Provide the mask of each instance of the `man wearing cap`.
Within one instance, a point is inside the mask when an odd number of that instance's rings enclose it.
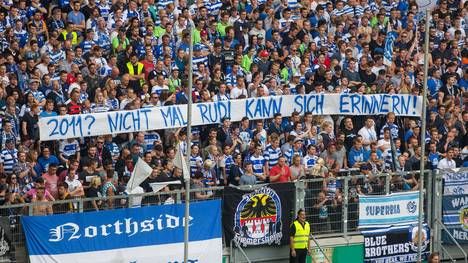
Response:
[[[114,52],[118,53],[125,52],[126,48],[130,43],[129,39],[126,36],[126,30],[124,26],[123,26],[119,28],[118,35],[114,38],[112,40],[112,45]]]
[[[34,97],[36,101],[40,106],[44,106],[46,101],[45,98],[44,94],[40,91],[38,90],[40,81],[37,79],[30,79],[29,84],[29,93],[31,93]]]
[[[301,157],[301,161],[302,163],[303,153],[302,147],[303,141],[301,138],[295,138],[294,141],[293,145],[291,149],[284,153],[285,158],[286,157],[289,164],[292,164],[292,160],[294,156],[294,155],[298,155]]]
[[[138,61],[138,57],[136,53],[132,52],[130,56],[130,61],[126,63],[126,67],[125,70],[129,75],[129,86],[133,88],[138,94],[141,89],[141,87],[145,82],[144,65]]]
[[[198,73],[198,65],[201,63],[205,65],[206,66],[208,66],[208,57],[203,54],[202,53],[202,47],[200,44],[196,44],[195,46],[194,44],[193,50],[192,67],[194,75],[196,74],[194,73]]]

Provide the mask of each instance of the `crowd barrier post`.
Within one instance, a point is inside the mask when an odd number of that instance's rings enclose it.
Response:
[[[345,176],[347,177],[344,177],[344,183],[343,190],[344,188],[343,197],[343,204],[342,208],[343,220],[343,235],[345,239],[347,238],[348,234],[348,198],[349,192],[348,188],[349,184],[349,176]]]
[[[305,194],[306,182],[302,180],[295,182],[295,190],[296,188],[295,195],[295,206],[293,216],[294,217],[296,212],[300,209],[305,209]]]
[[[385,176],[385,194],[388,195],[391,193],[390,188],[391,175],[392,176],[390,173],[386,173]]]

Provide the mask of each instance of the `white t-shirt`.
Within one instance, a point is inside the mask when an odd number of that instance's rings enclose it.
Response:
[[[370,128],[364,127],[359,130],[358,134],[362,136],[363,140],[363,142],[369,142],[377,141],[378,137],[377,138],[376,132],[374,128],[374,126],[373,126]]]
[[[377,147],[379,148],[383,146],[385,148],[381,151],[384,151],[392,147],[391,146],[390,140],[389,140],[382,139],[377,142]]]
[[[69,192],[73,192],[74,191],[78,188],[82,187],[82,185],[80,181],[76,179],[70,180],[68,176],[67,177],[65,180],[65,183],[67,183]]]
[[[454,160],[450,160],[450,162],[447,158],[443,158],[445,159],[440,160],[437,167],[439,169],[451,169],[456,168],[456,164]]]

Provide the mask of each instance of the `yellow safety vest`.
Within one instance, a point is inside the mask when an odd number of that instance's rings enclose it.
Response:
[[[134,68],[131,62],[127,62],[126,66],[127,66],[129,74],[132,75],[140,75],[142,72],[144,65],[142,63],[138,62],[137,63],[137,74],[135,74],[134,69]],[[145,81],[146,80],[142,79],[140,81],[140,86],[144,85]]]
[[[74,46],[78,44],[78,36],[76,32],[73,31],[69,33],[73,34],[72,35],[72,45]],[[62,34],[63,39],[66,40],[66,38],[69,32],[68,32],[65,30],[63,30],[61,34]]]
[[[295,227],[294,244],[294,249],[307,249],[308,247],[309,238],[310,232],[310,226],[308,222],[305,222],[304,228],[299,221],[295,220],[293,223]]]

